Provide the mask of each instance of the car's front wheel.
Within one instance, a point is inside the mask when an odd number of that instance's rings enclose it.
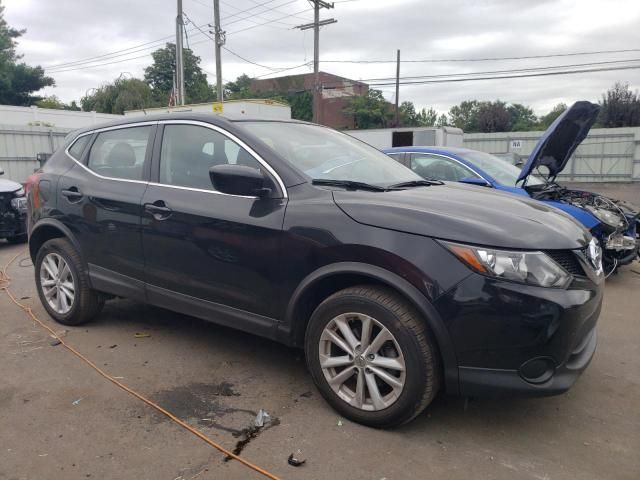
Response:
[[[51,317],[60,323],[67,325],[78,325],[88,322],[98,314],[104,305],[104,299],[101,294],[91,289],[87,272],[78,253],[70,242],[63,238],[55,238],[44,243],[37,253],[35,265],[35,277],[38,293],[43,305]]]
[[[307,363],[316,384],[324,398],[345,417],[366,425],[382,428],[397,426],[410,421],[423,411],[437,393],[441,377],[438,353],[422,318],[412,306],[392,290],[376,286],[359,286],[345,289],[332,295],[320,304],[311,317],[305,340],[305,348]]]

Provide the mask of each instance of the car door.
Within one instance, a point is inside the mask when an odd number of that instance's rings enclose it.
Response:
[[[213,313],[223,306],[270,318],[275,317],[278,276],[277,266],[286,201],[284,192],[263,198],[230,195],[215,191],[209,177],[209,167],[225,163],[240,164],[260,169],[273,181],[272,175],[248,146],[219,127],[202,122],[166,121],[160,127],[154,155],[152,181],[144,195],[143,241],[146,264],[147,294],[151,302],[206,318],[208,312]]]
[[[455,160],[440,154],[415,152],[410,154],[410,168],[416,173],[424,178],[446,181],[457,182],[465,178],[482,178],[469,168]]]
[[[89,267],[90,275],[95,288],[105,287],[107,291],[132,296],[143,293],[144,266],[141,231],[141,200],[148,183],[152,148],[156,126],[154,121],[140,124],[119,126],[97,131],[90,138],[89,145],[80,156],[78,149],[74,149],[75,143],[87,141],[85,137],[81,137],[67,150],[67,154],[74,160],[73,165],[58,181],[58,208],[62,214],[60,220],[77,236]]]

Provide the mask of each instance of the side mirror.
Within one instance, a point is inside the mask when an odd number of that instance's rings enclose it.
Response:
[[[477,177],[465,177],[461,179],[458,182],[472,185],[487,187],[492,186],[485,180],[481,178]]]
[[[227,164],[213,166],[209,170],[209,175],[213,186],[218,192],[234,195],[263,197],[267,195],[272,191],[268,188],[265,188],[265,178],[263,174],[260,170],[246,166]]]
[[[3,175],[4,175],[4,171],[0,166],[0,176]]]

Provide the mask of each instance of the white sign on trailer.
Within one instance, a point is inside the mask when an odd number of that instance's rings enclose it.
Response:
[[[516,150],[520,150],[522,147],[522,141],[520,140],[511,140],[510,145],[510,151]]]

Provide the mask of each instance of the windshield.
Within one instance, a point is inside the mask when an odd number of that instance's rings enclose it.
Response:
[[[506,160],[484,152],[476,151],[467,151],[459,155],[484,171],[501,184],[509,186],[517,186],[516,181],[522,169],[513,165]],[[536,185],[545,184],[542,179],[534,175],[530,175],[527,180],[527,185]]]
[[[276,151],[289,162],[314,180],[324,179],[360,182],[381,186],[387,186],[398,183],[423,179],[411,170],[374,148],[347,135],[328,128],[315,125],[283,122],[240,122],[239,125],[249,131]]]

